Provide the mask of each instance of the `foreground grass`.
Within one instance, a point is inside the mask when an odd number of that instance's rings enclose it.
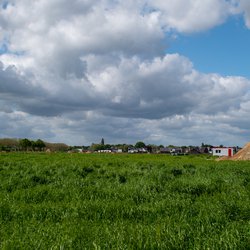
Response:
[[[7,249],[250,249],[250,162],[215,162],[212,158],[200,157],[174,157],[162,155],[100,155],[17,153],[17,154],[0,154],[0,249]]]

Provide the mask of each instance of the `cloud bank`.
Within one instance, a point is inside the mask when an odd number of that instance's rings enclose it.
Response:
[[[1,126],[0,137],[18,137],[41,138],[50,141],[61,141],[71,144],[89,144],[105,136],[110,143],[144,141],[148,143],[165,144],[183,144],[190,145],[205,142],[213,144],[243,144],[248,140],[250,123],[247,118],[250,113],[250,80],[239,76],[222,76],[218,74],[205,74],[196,70],[190,60],[179,54],[167,54],[168,42],[175,34],[203,32],[221,24],[233,15],[244,15],[246,27],[250,28],[250,2],[243,0],[234,1],[208,0],[178,0],[174,1],[158,0],[138,0],[134,1],[94,0],[55,1],[41,0],[36,1],[26,0],[0,1],[0,114]]]

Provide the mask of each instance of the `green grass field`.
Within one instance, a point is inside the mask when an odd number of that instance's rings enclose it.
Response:
[[[217,162],[212,158],[204,156],[131,155],[65,154],[24,153],[2,154],[0,156],[0,249],[7,249],[221,249],[250,249],[250,162],[235,162],[229,161]]]

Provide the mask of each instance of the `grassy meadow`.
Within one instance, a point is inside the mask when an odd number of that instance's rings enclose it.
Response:
[[[0,249],[221,249],[250,249],[250,162],[235,162],[231,161],[217,162],[212,157],[200,156],[135,155],[83,154],[9,153],[1,153],[0,158]]]

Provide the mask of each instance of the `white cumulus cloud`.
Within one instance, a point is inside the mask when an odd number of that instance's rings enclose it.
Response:
[[[217,136],[228,142],[235,140],[241,143],[248,130],[249,122],[245,117],[250,113],[249,104],[250,81],[244,77],[224,76],[217,74],[205,74],[196,70],[189,59],[178,54],[167,54],[168,40],[172,33],[192,33],[201,32],[219,25],[232,15],[243,13],[248,28],[250,14],[248,1],[240,0],[235,1],[211,0],[178,0],[174,1],[148,0],[125,1],[103,0],[99,1],[81,0],[68,1],[64,0],[51,1],[47,0],[10,0],[0,2],[0,48],[4,45],[6,50],[0,49],[0,101],[1,137],[41,137],[48,140],[56,140],[74,144],[89,143],[104,136],[117,143],[120,141],[131,142],[138,139],[149,142],[190,144],[205,140],[211,141]]]

